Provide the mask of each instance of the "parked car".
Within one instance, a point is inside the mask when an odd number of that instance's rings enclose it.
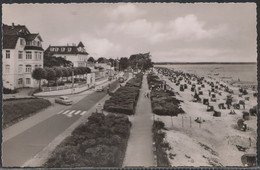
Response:
[[[55,103],[58,103],[66,105],[72,105],[73,103],[74,102],[67,97],[65,96],[60,96],[60,97],[55,99]]]
[[[95,91],[100,92],[104,91],[104,90],[103,86],[97,86],[96,88],[95,86]]]

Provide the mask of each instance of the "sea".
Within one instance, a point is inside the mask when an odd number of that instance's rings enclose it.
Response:
[[[229,82],[232,81],[236,81],[247,82],[255,84],[257,84],[257,64],[255,63],[252,63],[248,64],[175,64],[159,65],[155,65],[155,67],[165,67],[176,70],[177,71],[182,71],[188,73],[192,73],[202,77],[213,77],[213,78]]]

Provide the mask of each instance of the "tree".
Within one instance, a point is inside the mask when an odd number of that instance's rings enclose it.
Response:
[[[53,68],[56,74],[55,84],[57,85],[57,81],[61,76],[62,78],[62,69],[59,67],[55,67]]]
[[[139,54],[135,54],[130,56],[129,61],[130,66],[134,69],[146,70],[153,66],[153,64],[150,57],[151,57],[150,52],[146,53],[143,54],[141,53]]]
[[[49,53],[47,54],[46,52],[44,55],[44,67],[62,67],[60,66],[66,67],[70,67],[74,64],[72,62],[67,60],[62,57],[55,57],[51,55],[53,54]]]
[[[120,68],[120,70],[124,70],[128,68],[128,58],[126,57],[121,57],[119,62]]]
[[[42,68],[37,68],[33,70],[32,75],[33,78],[39,81],[39,91],[41,88],[41,80],[45,78],[46,76],[46,71]]]
[[[110,58],[108,61],[110,62],[111,67],[114,67],[115,65],[115,59]]]
[[[64,67],[61,68],[62,74],[62,80],[63,78],[63,77],[67,77],[67,79],[70,75],[69,76],[69,72],[68,68]]]
[[[101,58],[98,58],[97,62],[98,60],[98,63],[106,63],[107,61],[107,59],[103,57],[99,57]]]
[[[48,81],[48,87],[49,85],[49,81],[57,79],[56,78],[56,73],[54,69],[52,68],[45,67],[47,68],[45,68],[46,74],[46,78]]]
[[[95,61],[96,60],[92,57],[91,57],[86,61],[94,63]]]

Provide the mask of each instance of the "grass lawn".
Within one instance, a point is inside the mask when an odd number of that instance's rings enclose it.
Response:
[[[16,123],[21,120],[22,120],[39,111],[42,109],[46,108],[51,105],[50,101],[43,99],[34,98],[32,99],[15,99],[3,101],[3,128],[9,127],[10,126]]]

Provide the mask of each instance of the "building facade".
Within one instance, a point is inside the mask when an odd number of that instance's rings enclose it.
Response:
[[[85,47],[82,42],[78,42],[80,43],[76,46],[75,44],[70,46],[69,45],[65,46],[51,46],[51,45],[44,51],[45,55],[55,57],[61,57],[67,60],[72,62],[73,63],[73,67],[85,67],[87,66],[88,54],[85,49]]]
[[[26,87],[38,87],[38,82],[32,78],[32,71],[38,67],[43,68],[43,52],[42,43],[43,41],[39,33],[35,34],[30,32],[24,25],[16,25],[12,24],[11,26],[3,24],[3,38],[2,59],[2,63],[3,63],[2,67],[3,71],[2,74],[3,82],[3,86],[6,88],[12,89]]]

